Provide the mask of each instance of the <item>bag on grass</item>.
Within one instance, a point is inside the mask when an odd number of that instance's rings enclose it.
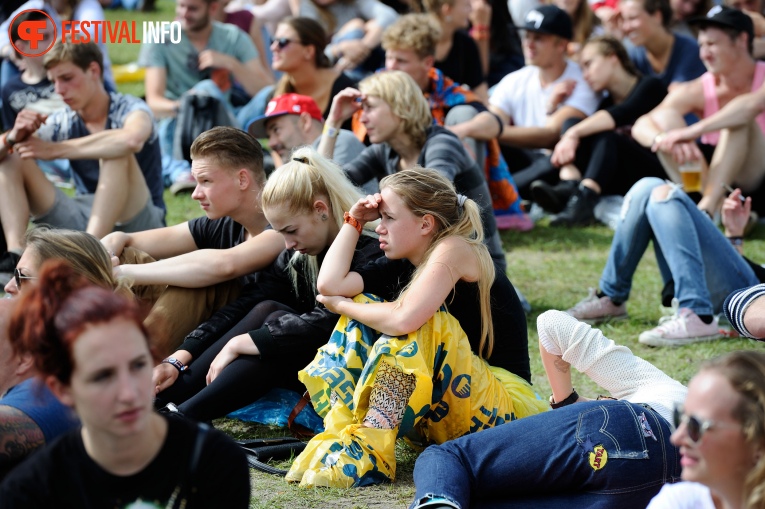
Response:
[[[268,465],[267,462],[274,460],[284,460],[292,458],[296,456],[305,449],[306,443],[292,437],[277,437],[273,438],[246,440],[239,440],[235,441],[244,449],[248,464],[251,468],[274,475],[285,476],[287,471]]]

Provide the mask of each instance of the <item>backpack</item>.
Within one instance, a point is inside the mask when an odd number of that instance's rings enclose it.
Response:
[[[198,135],[216,126],[232,126],[237,127],[237,123],[225,105],[218,99],[209,95],[191,92],[184,94],[181,98],[173,142],[173,159],[190,161],[190,149],[191,145]]]

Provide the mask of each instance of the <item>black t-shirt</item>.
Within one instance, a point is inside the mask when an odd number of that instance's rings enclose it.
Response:
[[[0,487],[0,505],[3,509],[48,507],[77,509],[126,508],[140,501],[140,507],[184,507],[181,500],[186,499],[185,509],[228,508],[248,508],[250,496],[249,471],[245,456],[240,447],[222,433],[212,429],[207,430],[195,472],[190,474],[190,465],[198,430],[198,424],[178,419],[168,419],[168,432],[160,452],[141,472],[127,476],[114,475],[101,468],[86,452],[79,429],[63,436],[30,458],[9,474]],[[168,503],[175,493],[175,504]]]
[[[359,84],[344,73],[340,73],[340,74],[333,83],[330,94],[330,98],[326,108],[323,113],[324,119],[328,118],[329,112],[331,108],[332,100],[337,94],[346,88],[350,87],[357,88]],[[341,128],[351,131],[352,129],[352,119],[348,119],[342,124]]]
[[[245,241],[246,230],[242,225],[236,222],[231,217],[225,217],[213,220],[203,216],[198,218],[193,219],[188,222],[189,230],[198,249],[228,249],[236,246]],[[242,284],[253,281],[254,273],[240,278]]]
[[[435,67],[442,71],[444,75],[450,78],[456,83],[467,86],[473,89],[487,81],[482,69],[480,54],[477,46],[474,40],[464,31],[455,31],[453,38],[452,46],[448,55],[444,60],[435,62]]]
[[[625,99],[619,104],[614,104],[612,97],[609,96],[602,100],[599,108],[608,112],[614,120],[617,127],[630,126],[641,116],[653,110],[664,98],[667,94],[667,88],[658,78],[649,76],[642,76],[638,81]]]
[[[491,365],[505,369],[531,382],[526,318],[516,291],[505,274],[497,272],[491,291],[492,320],[494,331],[494,344],[492,355],[486,359]],[[414,267],[408,260],[393,260],[383,257],[369,263],[360,269],[356,269],[364,281],[364,292],[374,294],[387,300],[394,300],[409,281],[414,271]],[[470,343],[472,351],[478,355],[481,335],[481,319],[478,284],[459,280],[445,302],[448,311],[458,320]]]

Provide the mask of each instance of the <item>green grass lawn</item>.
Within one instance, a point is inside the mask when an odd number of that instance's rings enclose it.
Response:
[[[538,314],[548,309],[566,309],[585,296],[589,287],[596,287],[608,253],[613,232],[605,227],[593,227],[574,230],[553,229],[543,224],[528,233],[503,232],[502,237],[508,260],[508,276],[527,297],[534,309],[528,318],[529,344],[534,386],[544,399],[550,394],[538,352],[535,320]],[[648,252],[635,275],[632,295],[628,303],[630,319],[603,327],[604,334],[624,345],[685,384],[697,369],[701,360],[737,349],[763,349],[763,344],[743,339],[730,339],[676,348],[655,349],[638,344],[637,338],[640,332],[656,325],[661,315],[659,294],[662,286],[653,253]],[[253,498],[250,507],[263,508],[324,507],[369,508],[406,507],[413,494],[411,474],[416,454],[401,444],[397,450],[398,464],[397,482],[392,485],[358,490],[302,489],[288,485],[282,479],[253,472]],[[174,224],[202,214],[189,196],[174,197],[166,193],[165,197],[168,207],[168,224]],[[286,431],[221,419],[215,424],[236,437],[285,435]],[[172,20],[174,3],[169,0],[158,0],[158,12],[147,14],[109,11],[107,17],[111,20],[135,19]],[[765,261],[765,228],[759,225],[745,243],[744,252],[751,259]],[[137,59],[139,47],[135,45],[110,46],[110,54],[114,65],[132,62]],[[575,386],[582,395],[595,395],[604,392],[583,376],[575,375]],[[119,85],[121,91],[143,96],[143,83]]]

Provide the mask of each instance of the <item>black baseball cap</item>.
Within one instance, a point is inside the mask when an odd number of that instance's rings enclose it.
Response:
[[[534,32],[555,35],[568,40],[573,39],[573,25],[570,16],[563,10],[554,5],[542,5],[528,12],[525,18],[523,25],[516,27],[519,29]]]
[[[702,29],[709,26],[721,28],[731,28],[738,32],[746,32],[749,36],[750,43],[754,38],[754,30],[753,23],[750,17],[742,11],[725,6],[714,6],[707,12],[706,16],[693,18],[688,21],[688,25],[697,25]]]

